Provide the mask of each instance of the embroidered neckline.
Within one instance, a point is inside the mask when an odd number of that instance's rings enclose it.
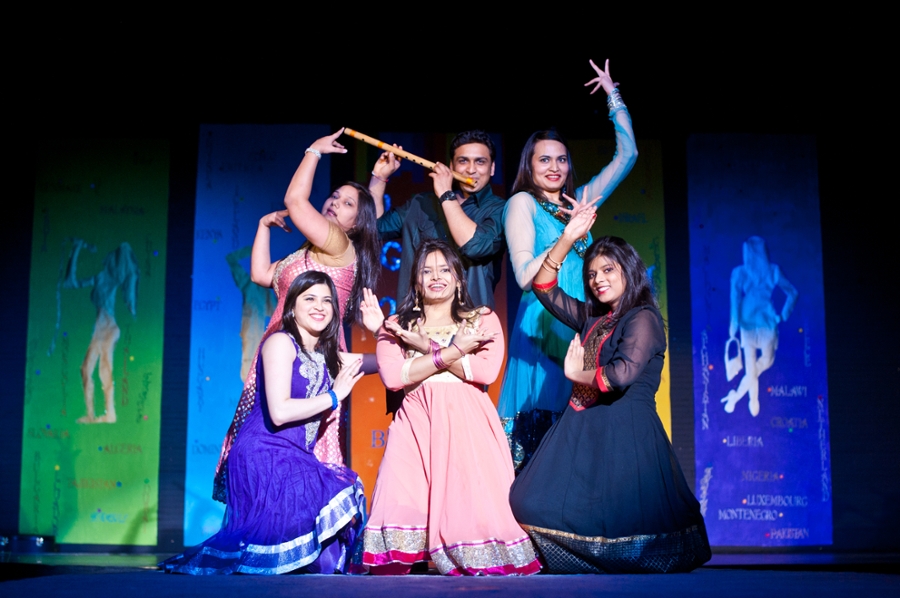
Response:
[[[294,342],[297,353],[297,358],[300,362],[298,370],[299,374],[307,380],[306,399],[310,399],[322,393],[329,388],[333,383],[330,373],[327,369],[324,355],[315,351],[308,354],[302,350],[293,335],[288,334]],[[303,421],[305,429],[306,447],[312,451],[319,431],[321,421],[326,417],[326,412],[321,414],[315,415]]]
[[[535,198],[539,206],[545,211],[564,225],[567,225],[570,219],[569,215],[561,211],[558,205],[541,198]],[[588,245],[588,236],[584,235],[575,242],[573,248],[580,257],[584,258]]]
[[[463,318],[463,322],[455,322],[450,324],[431,326],[426,325],[421,327],[414,321],[410,323],[410,330],[429,330],[436,331],[444,329],[452,330],[455,333],[461,326],[476,327],[479,323],[484,312],[489,311],[489,308],[480,307],[468,312],[459,314]]]

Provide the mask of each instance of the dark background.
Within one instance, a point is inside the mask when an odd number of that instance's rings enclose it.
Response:
[[[373,20],[355,23],[303,13],[235,14],[203,21],[178,13],[131,17],[82,13],[42,15],[6,26],[22,41],[8,53],[6,78],[9,203],[1,223],[0,372],[4,381],[0,417],[5,433],[0,436],[0,533],[17,533],[27,317],[20,307],[27,304],[36,150],[44,138],[167,138],[171,159],[158,551],[174,551],[180,548],[190,319],[190,285],[198,127],[202,123],[323,123],[362,130],[455,131],[479,127],[502,134],[508,151],[505,180],[514,179],[517,152],[533,130],[555,126],[571,137],[612,137],[603,97],[590,96],[582,85],[594,75],[586,60],[611,58],[611,71],[631,112],[637,139],[658,139],[663,143],[674,443],[689,480],[693,480],[693,431],[685,140],[695,133],[762,133],[815,135],[819,164],[833,478],[834,544],[825,551],[900,551],[900,484],[896,456],[900,451],[900,359],[893,206],[896,201],[896,118],[886,105],[893,75],[877,25],[834,19],[828,25],[801,18],[763,25],[705,14],[709,24],[684,27],[691,15],[673,15],[671,21],[646,11],[627,20],[597,12],[575,17],[562,5],[545,5],[536,13],[511,15],[527,28],[504,21],[488,22],[485,6],[436,6],[437,17],[403,13],[391,6]],[[350,161],[334,161],[331,176],[338,182],[352,177]],[[561,19],[581,30],[563,32]]]

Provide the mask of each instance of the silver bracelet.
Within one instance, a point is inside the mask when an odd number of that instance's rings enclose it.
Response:
[[[319,159],[321,159],[321,152],[311,147],[308,147],[305,151],[304,153],[310,153],[314,155]]]
[[[610,117],[616,112],[622,109],[626,108],[618,88],[614,88],[608,95],[607,104],[609,111]]]

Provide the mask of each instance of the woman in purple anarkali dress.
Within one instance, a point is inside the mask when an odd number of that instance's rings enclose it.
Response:
[[[221,530],[203,543],[161,563],[161,567],[168,572],[202,575],[239,573],[276,574],[289,572],[330,573],[345,571],[348,554],[365,522],[366,504],[363,487],[357,474],[343,466],[321,463],[313,452],[322,415],[342,402],[362,374],[360,357],[337,353],[340,324],[336,309],[337,293],[331,279],[324,273],[309,270],[294,280],[285,302],[289,310],[283,317],[284,329],[270,336],[263,344],[257,364],[257,397],[230,452],[226,510]],[[323,327],[327,319],[327,328],[311,341],[305,328]],[[374,302],[378,328],[381,324],[376,299],[369,294],[368,303]],[[319,307],[309,307],[312,301],[321,301]]]

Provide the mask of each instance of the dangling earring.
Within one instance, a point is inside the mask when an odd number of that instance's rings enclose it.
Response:
[[[419,295],[418,291],[416,291],[415,296],[414,306],[413,306],[412,310],[417,312],[421,311],[420,307],[419,306]]]
[[[461,305],[463,302],[461,284],[457,282],[457,295],[458,301]]]

